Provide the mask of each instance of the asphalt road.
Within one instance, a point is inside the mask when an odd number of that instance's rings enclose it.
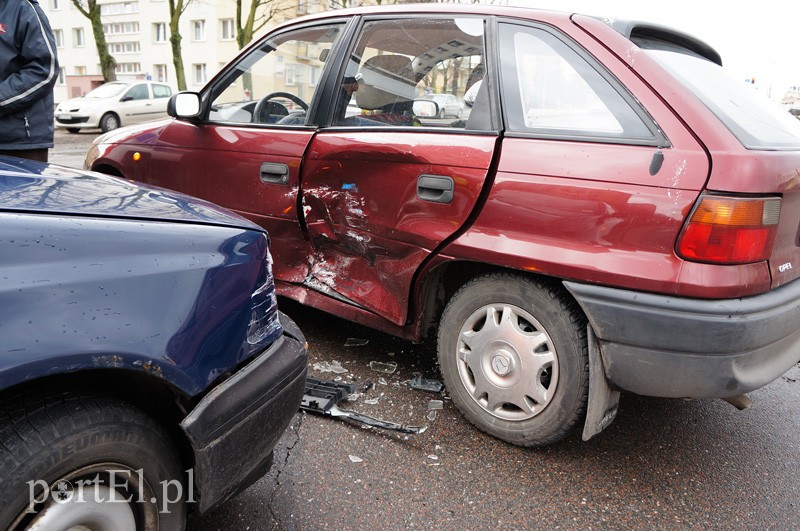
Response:
[[[617,419],[606,431],[587,443],[577,433],[556,446],[541,450],[517,448],[489,437],[468,424],[444,395],[411,389],[408,382],[417,371],[425,378],[438,378],[434,351],[281,300],[281,307],[304,329],[310,344],[310,376],[376,385],[344,407],[387,420],[410,424],[428,424],[428,431],[416,436],[356,427],[334,419],[299,412],[276,449],[275,464],[268,475],[234,499],[206,515],[189,517],[189,530],[244,529],[516,529],[523,528],[552,529],[800,529],[800,366],[751,396],[756,403],[743,413],[719,400],[669,400],[623,395]],[[92,134],[58,133],[50,161],[80,166]],[[397,362],[397,371],[389,376],[369,369],[370,361]],[[428,403],[435,398],[445,402],[434,420],[429,420]],[[348,371],[340,375],[319,370],[335,361]]]

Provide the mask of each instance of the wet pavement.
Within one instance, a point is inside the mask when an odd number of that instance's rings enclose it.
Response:
[[[544,528],[549,529],[688,529],[800,529],[800,366],[751,396],[756,403],[743,413],[719,400],[669,400],[623,395],[617,420],[593,441],[581,442],[579,433],[548,449],[525,449],[505,444],[476,430],[458,412],[445,394],[411,389],[409,382],[418,372],[425,379],[439,379],[433,348],[408,343],[281,299],[281,307],[302,327],[310,343],[309,375],[324,379],[341,378],[360,387],[371,381],[376,385],[342,407],[387,420],[408,424],[429,424],[422,435],[407,435],[354,426],[335,419],[299,412],[277,447],[273,469],[247,491],[208,514],[189,517],[189,530],[246,529],[373,529],[377,528],[490,529]],[[61,163],[59,149],[81,162],[93,134],[58,135],[50,160]],[[369,367],[374,362],[398,364],[394,374],[378,373]],[[428,420],[430,400],[444,401],[434,420]],[[322,372],[337,362],[347,373]]]
[[[207,515],[190,518],[190,529],[371,529],[378,528],[491,529],[511,528],[586,529],[609,528],[800,529],[800,366],[765,388],[750,394],[756,404],[742,413],[721,400],[667,400],[624,395],[616,422],[597,438],[583,443],[577,433],[558,445],[543,450],[514,447],[487,436],[470,425],[444,395],[411,389],[408,382],[417,371],[427,378],[438,378],[433,348],[411,344],[282,300],[282,306],[306,332],[310,345],[310,375],[356,383],[377,382],[376,387],[343,407],[396,422],[429,424],[427,432],[412,436],[356,427],[334,419],[299,412],[279,446],[271,473],[235,499]],[[369,369],[371,361],[395,361],[396,373],[386,377]],[[347,374],[321,373],[313,365],[336,360],[348,370]],[[427,419],[429,400],[443,397],[444,406],[433,423]],[[352,338],[369,340],[365,346],[345,347]]]

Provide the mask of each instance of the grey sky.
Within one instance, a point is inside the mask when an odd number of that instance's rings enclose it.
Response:
[[[511,5],[575,12],[591,15],[650,21],[676,28],[700,38],[715,48],[722,55],[724,67],[737,79],[755,78],[758,91],[779,100],[789,86],[800,85],[800,0],[760,0],[756,2],[729,2],[701,0],[674,0],[660,2],[644,0],[510,0]]]

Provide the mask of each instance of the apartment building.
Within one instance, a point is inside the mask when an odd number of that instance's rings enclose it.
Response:
[[[169,37],[169,5],[167,0],[97,0],[101,7],[103,27],[110,53],[117,62],[117,80],[151,79],[165,82],[176,88],[177,84]],[[235,22],[236,0],[191,0],[180,21],[183,60],[188,90],[198,90],[225,64],[238,53]],[[90,21],[80,13],[71,0],[44,0],[41,5],[47,14],[54,32],[60,65],[59,78],[54,92],[56,102],[81,95],[102,82],[100,65]],[[311,12],[317,12],[331,7],[331,0],[278,0],[284,4],[268,26]],[[246,12],[250,0],[242,0]],[[265,32],[266,27],[256,37]]]

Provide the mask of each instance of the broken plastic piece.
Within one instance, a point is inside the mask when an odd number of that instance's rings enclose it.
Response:
[[[428,420],[433,421],[435,421],[437,417],[437,412],[436,410],[432,410],[428,412],[427,416]]]
[[[348,338],[345,343],[344,346],[348,347],[355,346],[363,346],[368,344],[370,340],[366,339],[354,338]]]
[[[369,364],[370,369],[376,372],[387,374],[392,374],[396,371],[397,367],[397,363],[392,361],[388,362],[372,361]]]
[[[443,388],[443,384],[439,381],[434,379],[423,379],[421,373],[414,373],[414,378],[410,382],[410,386],[414,389],[427,391],[440,393]]]
[[[363,462],[363,459],[357,456],[353,455],[349,455],[349,460],[353,463],[359,463]]]
[[[337,417],[352,423],[405,433],[420,434],[427,430],[427,426],[412,426],[376,419],[360,413],[339,409],[337,404],[342,401],[349,395],[355,392],[356,386],[352,384],[340,384],[308,377],[306,381],[306,389],[300,406],[302,410],[333,417]]]
[[[441,400],[430,400],[428,403],[428,409],[431,410],[439,410],[443,409],[443,401]]]
[[[314,363],[312,367],[315,370],[322,372],[332,372],[336,374],[343,374],[349,372],[348,369],[344,368],[336,359],[331,362],[326,362],[328,361]]]

